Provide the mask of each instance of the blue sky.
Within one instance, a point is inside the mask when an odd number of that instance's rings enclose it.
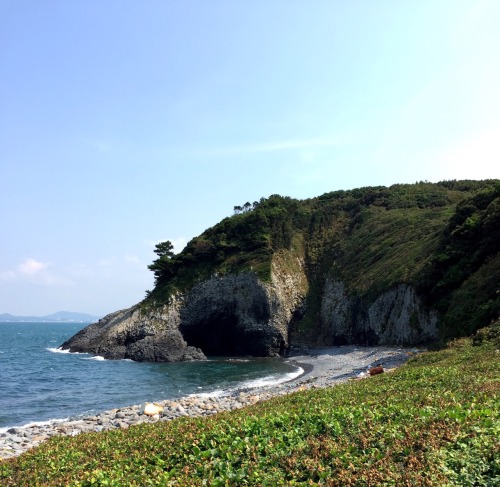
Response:
[[[0,256],[0,313],[44,315],[63,309],[101,315],[136,304],[153,285],[153,274],[145,268],[155,257],[154,244],[169,238],[179,251],[188,240],[232,213],[232,207],[277,193],[303,199],[334,190],[426,180],[500,178],[500,2],[496,0],[309,0],[214,1],[0,0],[0,225],[2,245]]]

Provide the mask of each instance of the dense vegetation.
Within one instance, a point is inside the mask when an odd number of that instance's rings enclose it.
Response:
[[[370,302],[382,292],[401,283],[413,284],[429,306],[440,311],[443,340],[472,333],[498,316],[500,309],[498,286],[500,279],[500,180],[481,181],[446,181],[435,184],[425,182],[387,187],[372,187],[328,193],[318,197],[302,201],[277,195],[235,207],[234,215],[226,218],[191,241],[181,253],[174,255],[168,242],[159,244],[156,250],[158,257],[149,267],[155,273],[156,285],[152,292],[148,291],[144,306],[167,301],[173,293],[191,288],[195,283],[214,275],[248,271],[257,273],[262,280],[270,280],[272,256],[285,249],[302,258],[306,263],[309,286],[307,312],[296,328],[302,331],[305,339],[318,334],[320,297],[326,277],[334,277],[344,282],[351,296]]]
[[[239,410],[204,419],[183,418],[167,423],[136,426],[129,429],[79,435],[75,437],[54,437],[39,447],[15,459],[0,462],[0,484],[6,486],[63,485],[86,486],[121,486],[176,485],[180,486],[311,485],[352,486],[401,485],[468,485],[489,486],[500,485],[500,321],[470,338],[455,341],[445,350],[418,355],[395,372],[329,388],[298,392]]]

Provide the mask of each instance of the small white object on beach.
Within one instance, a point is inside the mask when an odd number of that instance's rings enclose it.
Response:
[[[162,406],[154,403],[150,403],[146,402],[144,406],[143,414],[150,416],[154,416],[164,411],[164,407]]]

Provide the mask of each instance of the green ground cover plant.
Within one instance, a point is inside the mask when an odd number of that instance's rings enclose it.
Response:
[[[444,350],[419,354],[394,372],[325,389],[313,389],[275,398],[241,410],[224,413],[205,419],[183,418],[166,423],[136,426],[129,429],[86,434],[75,437],[56,437],[17,458],[0,462],[0,484],[6,486],[153,486],[226,486],[326,485],[335,486],[466,486],[500,486],[500,321],[472,337],[454,341]]]

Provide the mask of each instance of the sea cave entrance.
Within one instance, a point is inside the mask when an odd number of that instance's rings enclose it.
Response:
[[[214,314],[213,316],[204,319],[195,323],[181,324],[180,330],[188,345],[200,348],[207,356],[267,356],[266,349],[266,337],[264,332],[257,330],[247,330],[239,324],[237,316],[232,314]]]

